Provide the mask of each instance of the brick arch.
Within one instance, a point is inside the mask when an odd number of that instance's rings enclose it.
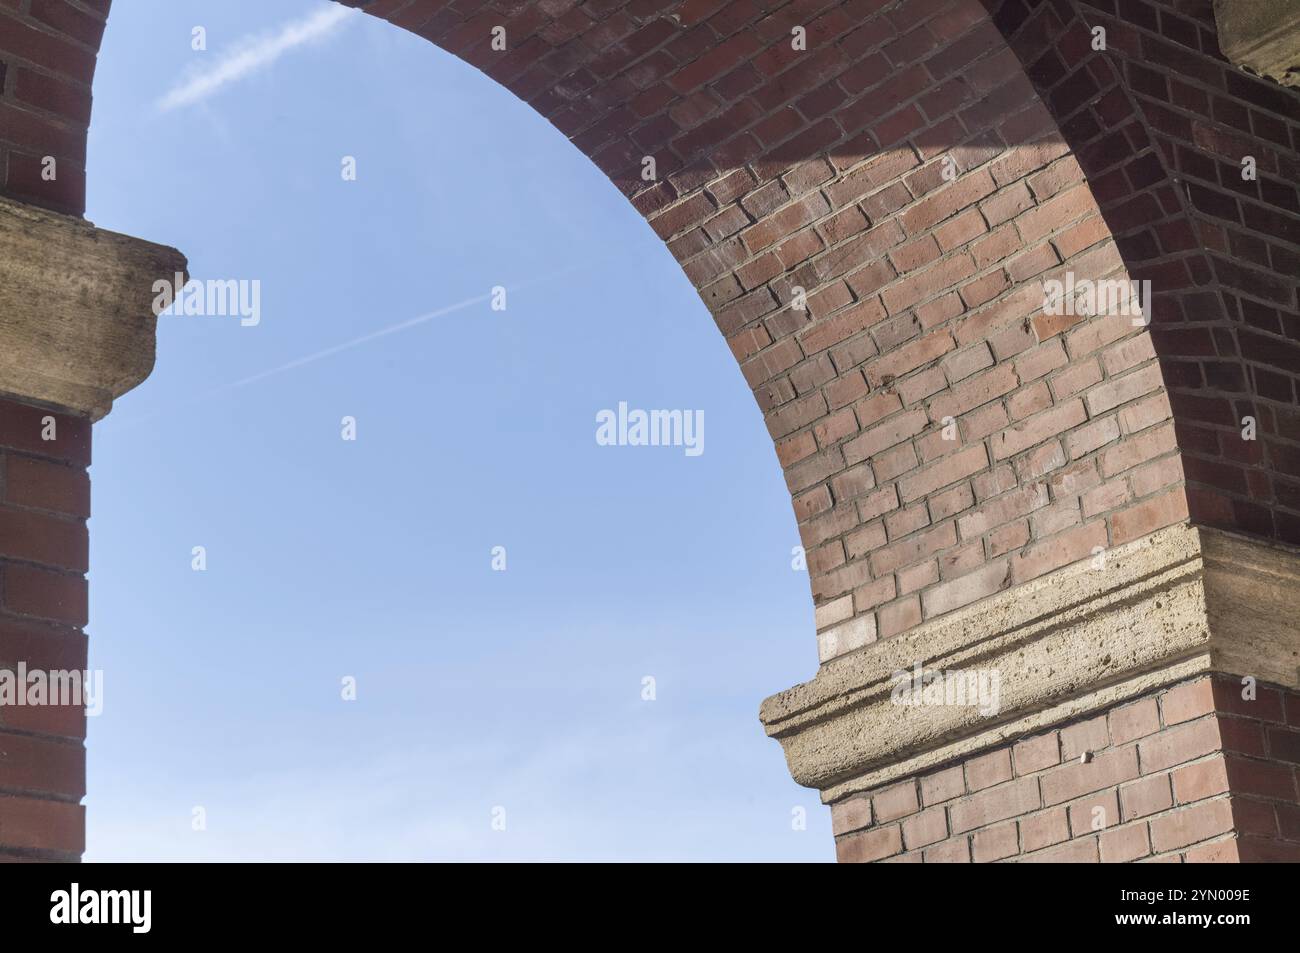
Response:
[[[807,556],[824,660],[907,628],[1187,516],[1164,382],[1147,332],[1123,319],[1049,320],[1041,312],[1041,279],[1069,267],[1091,277],[1124,275],[1124,263],[1067,140],[986,9],[974,0],[868,0],[856,3],[496,4],[468,15],[436,3],[371,4],[365,7],[465,58],[533,105],[603,169],[667,244],[715,318],[759,403],[786,475]],[[500,22],[510,37],[531,33],[510,55],[491,52],[487,32]],[[654,157],[660,180],[649,184],[640,176],[645,156]],[[807,50],[792,49],[791,29],[807,30]]]
[[[808,561],[823,659],[894,634],[1007,587],[1185,518],[1300,541],[1300,469],[1294,379],[1294,223],[1274,216],[1263,229],[1283,244],[1249,243],[1213,217],[1261,218],[1247,198],[1183,181],[1207,152],[1231,150],[1215,89],[1262,107],[1259,116],[1294,115],[1295,100],[1206,64],[1208,3],[1194,0],[1126,0],[1122,19],[1113,0],[767,0],[496,0],[339,0],[421,36],[475,66],[535,107],[612,179],[664,240],[716,320],[760,406],[786,476]],[[84,207],[85,138],[95,57],[111,0],[27,0],[2,14],[4,195],[79,215]],[[1070,271],[1081,277],[1149,277],[1156,289],[1151,332],[1120,317],[1062,318],[1042,313],[1042,282]],[[1296,163],[1284,122],[1261,166],[1273,195]],[[1245,414],[1256,416],[1266,439],[1249,445],[1235,436]],[[1171,69],[1192,63],[1189,83],[1143,71],[1150,58]],[[49,183],[38,174],[43,155],[56,156],[64,173]],[[1239,249],[1267,266],[1267,276],[1221,253]],[[1110,30],[1109,51],[1092,49],[1091,28]],[[508,50],[491,49],[494,26],[505,27]],[[806,50],[792,47],[792,28],[806,29]],[[641,178],[646,156],[656,160],[656,181]],[[1188,116],[1203,100],[1208,119]]]
[[[1277,727],[1295,703],[1294,628],[1283,606],[1300,573],[1294,552],[1169,525],[1192,521],[1300,543],[1300,306],[1300,95],[1231,69],[1220,53],[1209,0],[340,0],[422,36],[479,68],[539,110],[612,179],[666,243],[714,316],[762,410],[786,477],[807,556],[822,661],[817,678],[766,700],[762,717],[800,782],[823,790],[844,859],[983,859],[1068,848],[1071,860],[1176,854],[1189,825],[1206,841],[1184,858],[1295,854],[1295,844],[1276,846],[1259,818],[1292,809],[1284,791],[1252,788],[1250,770],[1293,771],[1296,732]],[[84,665],[87,422],[62,417],[73,448],[36,444],[32,429],[50,403],[93,418],[148,371],[152,331],[58,399],[6,364],[0,406],[0,660],[69,655],[58,667]],[[0,196],[80,217],[93,66],[111,0],[0,0]],[[1025,832],[1065,816],[1054,804],[1096,788],[1090,769],[1056,762],[1111,745],[1098,759],[1123,799],[1138,762],[1162,771],[1160,730],[1189,759],[1222,748],[1232,797],[1161,816],[1111,833],[1044,849]],[[9,823],[0,854],[65,860],[81,854],[84,716],[3,728],[31,733],[0,789]],[[124,260],[81,286],[85,316],[129,315],[135,279],[176,258],[166,249],[4,205],[0,223],[33,301],[45,300],[46,252],[113,244]],[[948,711],[903,717],[880,686],[910,651],[961,665],[984,652],[1015,679],[1011,712],[995,724]],[[1044,282],[1066,276],[1152,280],[1151,328],[1122,317],[1044,314]],[[1274,684],[1260,710],[1241,706],[1224,687],[1235,670]],[[1115,574],[1083,575],[1089,553],[1122,545]],[[17,339],[34,356],[47,325],[30,319]],[[1188,749],[1180,722],[1195,716],[1207,748]],[[1259,178],[1243,181],[1237,168],[1246,153],[1258,160]],[[490,29],[505,26],[509,50],[491,51]],[[1240,439],[1244,416],[1256,417],[1260,440]],[[39,176],[44,156],[59,160],[57,181]],[[792,27],[806,27],[807,49],[790,47]],[[657,180],[641,179],[644,157],[656,159]],[[1092,47],[1094,27],[1107,29],[1107,49]],[[852,650],[897,636],[877,653]]]

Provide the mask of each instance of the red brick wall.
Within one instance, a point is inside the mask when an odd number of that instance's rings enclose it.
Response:
[[[1221,676],[1190,681],[1094,716],[998,747],[968,759],[832,804],[838,858],[844,862],[988,862],[1004,860],[1067,862],[1300,861],[1300,693],[1259,685],[1254,701],[1243,701],[1241,679]]]
[[[1296,388],[1300,359],[1300,92],[1251,76],[1225,62],[1219,50],[1211,0],[984,0],[1062,125],[1133,275],[1153,280],[1158,299],[1152,333],[1172,400],[1195,521],[1300,543],[1300,422]],[[1254,443],[1241,440],[1241,419],[1256,417],[1260,436]],[[1087,42],[1098,25],[1106,30],[1107,51],[1093,51]],[[1257,180],[1242,180],[1242,159],[1257,159]]]
[[[86,132],[91,114],[91,85],[110,0],[0,0],[0,194],[69,214],[82,215],[85,207]],[[43,160],[48,156],[55,160],[54,179],[43,178]]]
[[[0,398],[0,668],[16,672],[21,661],[29,671],[59,672],[87,669],[87,649],[82,627],[86,624],[89,496],[90,423]],[[80,802],[85,793],[85,714],[79,706],[0,706],[0,861],[31,858],[77,859],[84,848],[84,809]],[[55,440],[43,440],[46,417],[55,418]]]

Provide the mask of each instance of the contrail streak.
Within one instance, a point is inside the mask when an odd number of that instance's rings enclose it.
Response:
[[[273,63],[286,53],[306,43],[325,37],[357,12],[353,9],[332,4],[329,8],[321,9],[305,17],[283,25],[275,36],[246,36],[235,42],[230,50],[216,59],[209,69],[192,76],[169,91],[157,103],[158,112],[165,112],[196,103],[218,92],[221,88]]]

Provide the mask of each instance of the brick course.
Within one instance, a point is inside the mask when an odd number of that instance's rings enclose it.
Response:
[[[0,668],[15,672],[21,662],[31,671],[86,671],[88,646],[81,628],[86,622],[87,519],[89,512],[90,425],[87,421],[0,398]],[[76,860],[84,848],[85,736],[86,718],[80,706],[0,706],[0,859]],[[51,419],[54,439],[44,440]]]
[[[943,862],[955,861],[1196,862],[1300,860],[1300,692],[1258,684],[1253,700],[1244,700],[1242,679],[1223,675],[1193,679],[1097,715],[1070,722],[878,789],[852,795],[830,806],[840,861]]]

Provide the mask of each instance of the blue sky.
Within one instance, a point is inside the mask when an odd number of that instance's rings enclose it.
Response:
[[[829,820],[815,793],[796,786],[756,717],[760,699],[813,675],[816,657],[807,575],[790,567],[798,532],[780,470],[756,405],[707,311],[661,242],[598,170],[545,121],[479,73],[418,38],[360,14],[325,23],[320,2],[136,0],[115,3],[98,68],[89,160],[88,217],[98,225],[181,248],[195,278],[261,281],[261,324],[244,328],[237,317],[162,317],[155,374],[96,427],[91,583],[91,667],[105,670],[104,713],[89,724],[88,860],[832,860]],[[703,410],[706,448],[597,446],[596,413],[618,406]],[[304,363],[297,361],[434,311],[443,314]],[[479,302],[445,311],[497,287],[508,289],[505,312]],[[232,49],[270,60],[247,74],[229,66]],[[276,43],[288,23],[321,34],[304,43]],[[191,50],[192,27],[206,28],[207,52]],[[192,571],[192,547],[206,547],[207,571]],[[492,547],[506,547],[507,571],[492,571]],[[342,180],[342,157],[356,157],[357,181]],[[357,701],[341,699],[343,677],[357,679]],[[356,418],[357,440],[341,439],[342,417]],[[655,678],[656,700],[642,701],[643,677]],[[206,831],[192,830],[193,808],[205,808]],[[796,807],[807,810],[806,831],[791,823]]]

